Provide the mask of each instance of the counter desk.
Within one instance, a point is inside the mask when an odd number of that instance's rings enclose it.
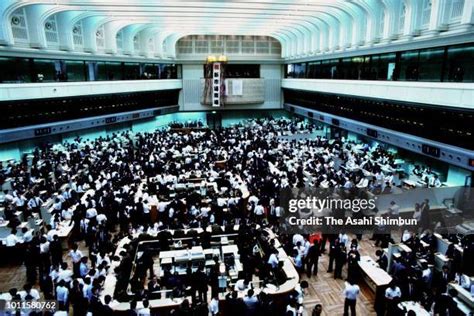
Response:
[[[279,260],[283,262],[283,270],[287,277],[287,281],[278,286],[271,284],[266,284],[262,287],[255,286],[254,291],[257,296],[261,291],[273,296],[286,295],[295,289],[299,282],[299,275],[290,259],[272,232],[268,230],[270,239],[274,239],[277,246]],[[159,311],[165,314],[172,309],[177,307],[186,299],[191,300],[190,296],[175,298],[171,297],[171,290],[161,290],[161,298],[149,300],[150,308],[155,312]],[[114,296],[117,279],[114,271],[121,261],[112,261],[111,266],[107,275],[101,295],[101,299],[103,302],[106,295]],[[240,255],[235,255],[238,250],[237,245],[220,245],[224,255],[230,253],[234,254],[236,263],[236,270],[242,269],[239,259]],[[113,310],[119,314],[125,314],[130,307],[129,301],[123,302],[114,299],[110,305]],[[133,241],[128,237],[124,237],[119,243],[114,255],[121,258],[120,253],[125,250],[124,246]],[[183,250],[173,250],[159,253],[160,258],[167,260],[174,253],[183,255]],[[213,254],[217,251],[211,251],[208,249],[202,249],[202,247],[196,247],[193,249],[196,253],[200,248],[205,256],[208,254]],[[222,303],[225,301],[225,293],[221,293],[219,297]],[[244,297],[247,291],[239,292],[240,297]],[[140,301],[136,304],[138,309],[143,307]],[[235,280],[236,274],[230,277]],[[253,284],[260,284],[258,281]],[[171,260],[172,263],[176,257]],[[209,289],[208,295],[211,293]],[[227,284],[230,285],[229,281]]]

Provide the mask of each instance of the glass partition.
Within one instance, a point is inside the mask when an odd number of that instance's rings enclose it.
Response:
[[[335,79],[339,77],[339,68],[338,70],[339,60],[337,59],[332,59],[330,60],[323,60],[321,66],[321,78],[328,79]]]
[[[140,64],[138,63],[124,63],[124,79],[127,80],[136,80],[140,78]]]
[[[160,69],[160,65],[158,64],[145,64],[143,68],[143,70],[142,77],[143,75],[145,79],[156,79],[159,77]]]
[[[0,83],[26,83],[31,82],[30,61],[29,59],[16,58],[12,57],[0,57]]]
[[[443,63],[445,48],[435,48],[433,49],[420,50],[419,63],[419,73],[418,80],[423,81],[441,81],[442,77],[443,67]]]
[[[106,63],[104,62],[96,62],[96,79],[94,80],[103,81],[108,80],[108,76],[107,72]]]
[[[457,82],[474,82],[474,44],[467,44],[469,45],[452,46],[447,48],[446,73],[445,77],[446,81]]]
[[[44,82],[61,81],[65,81],[65,72],[64,62],[59,60],[39,59],[34,59],[33,70],[33,78],[32,78],[34,82]]]
[[[143,63],[130,63],[118,61],[97,61],[65,60],[55,59],[2,57],[0,55],[0,66],[2,70],[0,73],[0,83],[50,82],[56,82],[101,81],[126,80],[151,79],[176,79],[181,78],[181,65],[173,64]],[[148,76],[143,76],[145,72]]]
[[[351,58],[343,58],[340,63],[339,66],[339,68],[336,74],[337,75],[332,74],[331,78],[342,79],[357,79],[352,77],[351,60]]]
[[[388,54],[373,55],[371,62],[371,78],[378,80],[394,80],[395,71],[396,65],[396,53],[386,53]]]
[[[285,64],[285,78],[301,78],[365,80],[389,80],[412,81],[435,81],[470,82],[474,81],[474,43],[446,46],[424,49],[394,52],[379,54],[345,57],[337,59],[318,60],[301,63]],[[303,77],[301,69],[305,69]]]
[[[69,61],[65,61],[66,75],[67,82],[68,81],[85,81],[86,77],[85,72],[85,63],[82,61],[67,60]]]
[[[161,68],[161,79],[177,79],[177,72],[176,65],[174,64],[162,64],[160,68]]]
[[[106,64],[107,80],[123,80],[123,74],[122,63],[120,62],[107,62]]]
[[[316,78],[320,78],[321,74],[321,62],[319,61],[317,62],[312,62],[308,63],[308,78],[312,78],[310,79]]]
[[[419,64],[419,51],[417,50],[415,51],[410,51],[402,52],[400,56],[400,71],[398,79],[401,80],[411,81],[418,80]]]

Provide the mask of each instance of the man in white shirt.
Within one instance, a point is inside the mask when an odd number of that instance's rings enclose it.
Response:
[[[70,220],[71,219],[74,212],[73,211],[71,208],[67,208],[67,209],[62,210],[61,215],[62,218],[66,220]]]
[[[81,259],[83,256],[82,252],[79,250],[78,249],[78,245],[76,244],[74,244],[68,255],[70,257],[71,257],[73,264],[73,268],[74,274],[77,278],[79,275],[79,267]]]
[[[214,297],[213,297],[209,305],[209,310],[212,316],[218,315],[219,311],[219,300],[217,296],[217,295]]]
[[[34,288],[29,284],[27,284],[24,286],[24,290],[19,292],[21,298],[24,302],[26,299],[30,299],[32,301],[37,301],[40,299],[40,295],[38,290]]]
[[[248,280],[240,279],[235,283],[234,290],[236,291],[240,291],[240,292],[244,291],[249,288],[249,284],[250,285]]]
[[[96,220],[99,225],[102,225],[106,223],[107,219],[106,215],[102,213],[101,213],[96,216]]]
[[[376,186],[378,187],[382,187],[383,182],[384,180],[384,176],[382,172],[378,172],[375,174],[375,178]]]
[[[246,309],[249,313],[249,315],[254,315],[257,309],[258,305],[258,299],[255,295],[254,297],[254,293],[253,289],[249,289],[247,292],[247,294],[243,299],[245,306],[246,304]]]
[[[249,203],[254,203],[256,205],[259,201],[259,199],[254,195],[253,195],[249,197],[248,200]]]
[[[21,208],[25,206],[26,198],[22,195],[18,195],[14,198],[13,202],[14,202],[16,207],[19,208]]]
[[[339,237],[339,240],[341,244],[347,247],[349,244],[349,239],[348,235],[344,232],[341,232],[338,237]]]
[[[158,204],[158,211],[160,215],[159,216],[160,220],[166,219],[164,218],[166,217],[165,212],[167,207],[170,203],[171,202],[161,201]]]
[[[393,300],[401,297],[401,292],[400,288],[396,286],[394,282],[392,282],[385,292],[385,298],[389,300]]]
[[[307,289],[309,285],[307,281],[302,281],[294,287],[297,294],[296,298],[298,303],[301,304],[303,303],[305,294],[305,290]]]
[[[454,282],[466,289],[469,290],[471,289],[471,283],[470,279],[467,275],[460,273],[462,272],[457,272],[454,279]]]
[[[16,211],[21,211],[25,219],[31,216],[31,211],[27,209],[27,207],[26,202],[27,202],[26,198],[22,195],[18,194],[14,199],[14,201],[13,201],[16,207]]]
[[[97,216],[97,211],[96,209],[92,207],[92,208],[87,209],[86,214],[86,218],[89,219],[93,218]]]
[[[259,204],[255,206],[254,212],[256,219],[257,222],[261,222],[263,219],[265,211],[263,206],[260,204]]]
[[[304,241],[304,237],[303,236],[299,234],[294,234],[296,235],[293,235],[292,241],[294,246],[296,246],[299,241],[302,245]]]
[[[352,316],[356,316],[356,304],[357,298],[360,293],[360,289],[358,285],[351,279],[346,282],[345,288],[343,292],[344,297],[345,295],[344,311],[344,315],[349,315],[349,308],[350,308]]]
[[[368,179],[364,177],[365,178],[361,178],[361,179],[356,186],[358,188],[367,188],[369,183],[369,180]]]
[[[391,217],[398,217],[400,212],[400,206],[395,203],[397,202],[391,200],[389,208],[389,213]]]
[[[279,261],[278,256],[278,251],[274,250],[269,257],[268,262],[272,269],[276,269],[278,266]]]
[[[28,202],[28,207],[31,211],[32,212],[36,213],[40,213],[40,208],[43,203],[43,202],[39,197],[35,196],[33,196]]]
[[[150,210],[149,201],[146,199],[145,199],[142,204],[143,206],[143,219],[146,223],[147,222],[150,220]]]
[[[56,288],[56,298],[58,302],[58,306],[60,310],[68,310],[68,301],[69,291],[67,287],[65,286],[65,282],[64,280],[60,280],[57,287]]]
[[[66,283],[64,284],[69,284],[72,280],[73,275],[73,271],[69,269],[68,270],[68,266],[66,262],[64,262],[61,264],[61,268],[59,270],[57,277],[57,281],[60,281],[62,280]]]
[[[422,266],[422,279],[424,283],[428,286],[430,286],[432,279],[432,272],[428,265],[425,263],[423,263]]]
[[[47,233],[46,237],[49,242],[51,242],[52,241],[54,236],[57,235],[58,235],[58,231],[54,228],[51,227],[51,225],[47,225],[47,227],[49,230]]]
[[[281,206],[276,206],[275,209],[275,217],[277,221],[277,223],[283,214],[283,210]]]
[[[389,173],[384,179],[385,184],[391,185],[393,184],[393,180],[394,178],[392,173]]]
[[[438,175],[434,175],[434,176],[430,178],[429,182],[429,186],[431,187],[435,187],[438,188],[442,186],[440,185],[442,185],[440,180],[439,179]]]
[[[14,247],[17,243],[21,243],[21,239],[16,236],[17,232],[16,229],[12,229],[10,234],[5,238],[5,246],[8,247]]]
[[[386,289],[385,293],[385,297],[387,301],[387,311],[390,315],[395,314],[397,310],[397,306],[401,297],[401,292],[400,288],[396,286],[396,285],[393,281],[389,284],[391,285]]]
[[[53,210],[56,212],[60,212],[62,208],[62,203],[60,199],[58,198],[56,198],[54,203],[53,204]]]
[[[14,196],[7,191],[9,190],[4,190],[4,200],[6,204],[14,203],[13,202],[14,200]]]
[[[149,306],[149,301],[145,299],[144,301],[143,299],[143,306],[145,306],[138,311],[138,316],[150,316],[151,314],[151,312]]]
[[[22,236],[21,238],[24,243],[28,243],[32,241],[33,237],[33,229],[28,229],[27,227],[23,227],[22,230],[23,235]]]

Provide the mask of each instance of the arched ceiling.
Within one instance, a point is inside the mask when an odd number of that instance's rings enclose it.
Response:
[[[98,28],[104,26],[106,30],[106,44],[113,46],[117,32],[124,31],[126,39],[142,34],[158,43],[157,50],[169,49],[180,37],[191,34],[228,35],[264,35],[274,37],[282,43],[282,58],[295,58],[307,56],[322,52],[351,48],[376,42],[384,35],[396,28],[396,17],[400,7],[398,3],[403,1],[413,16],[425,2],[438,0],[210,0],[198,1],[174,0],[0,0],[0,10],[2,14],[0,29],[0,45],[13,45],[13,39],[9,25],[11,14],[17,9],[24,7],[29,20],[30,40],[34,40],[36,47],[42,48],[45,44],[43,28],[44,22],[50,17],[56,14],[59,25],[61,38],[67,41],[72,36],[68,34],[76,22],[82,21],[86,37],[94,35]],[[95,48],[92,37],[85,40],[85,46],[90,45],[87,49],[92,52]],[[378,30],[384,23],[380,20],[386,18],[384,30]],[[34,30],[33,23],[37,23],[39,32]]]

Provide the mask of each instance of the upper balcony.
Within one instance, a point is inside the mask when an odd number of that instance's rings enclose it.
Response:
[[[474,83],[465,83],[413,82],[391,81],[348,80],[312,79],[282,79],[282,88],[329,93],[339,94],[400,101],[465,108],[474,109]]]
[[[107,94],[133,92],[139,92],[165,90],[182,89],[182,79],[162,79],[160,80],[133,80],[111,81],[61,82],[33,83],[11,84],[0,84],[0,101],[31,99],[51,98],[70,97],[74,96]]]

